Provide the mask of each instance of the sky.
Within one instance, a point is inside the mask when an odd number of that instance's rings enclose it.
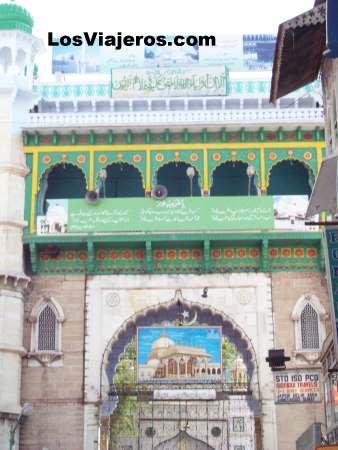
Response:
[[[42,73],[46,75],[51,59],[51,48],[46,45],[48,31],[56,35],[98,31],[111,34],[119,32],[130,34],[138,34],[142,33],[153,34],[157,33],[166,34],[219,34],[268,33],[276,34],[279,23],[284,21],[312,8],[315,0],[284,0],[280,3],[273,0],[211,0],[203,2],[196,0],[169,0],[165,2],[157,0],[124,0],[120,1],[100,0],[91,1],[69,0],[46,1],[42,0],[16,0],[16,2],[29,10],[35,20],[34,34],[40,37],[44,40],[47,51],[37,62],[43,68]]]

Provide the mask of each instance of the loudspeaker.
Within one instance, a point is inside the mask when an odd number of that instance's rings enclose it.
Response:
[[[152,196],[153,198],[158,200],[162,200],[166,198],[168,194],[167,188],[165,186],[161,185],[156,185],[152,191]]]
[[[99,192],[97,191],[93,190],[91,191],[87,191],[85,195],[85,199],[87,203],[92,205],[96,204],[99,200]]]

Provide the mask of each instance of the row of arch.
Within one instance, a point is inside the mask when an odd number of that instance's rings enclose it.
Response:
[[[40,200],[44,202],[49,199],[74,198],[84,198],[86,191],[86,181],[84,173],[76,165],[68,164],[59,164],[47,170],[41,180],[40,187]],[[248,164],[238,161],[223,163],[216,168],[213,174],[210,196],[233,196],[260,195],[257,174],[247,175]],[[299,161],[285,160],[272,167],[269,180],[268,195],[310,195],[314,177],[312,171]],[[125,163],[113,163],[106,168],[105,179],[97,179],[97,188],[100,192],[100,196],[109,198],[124,197],[144,197],[145,193],[141,173],[132,164]],[[163,185],[167,188],[168,196],[176,197],[189,196],[201,196],[202,192],[200,176],[199,172],[194,168],[194,174],[190,179],[187,173],[187,169],[192,166],[184,162],[170,162],[157,170],[155,184]]]

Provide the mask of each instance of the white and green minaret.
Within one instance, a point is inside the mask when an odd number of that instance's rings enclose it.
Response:
[[[21,370],[21,360],[27,351],[23,348],[23,312],[24,292],[29,283],[29,278],[25,275],[23,265],[22,232],[25,226],[24,217],[24,200],[25,178],[28,172],[25,163],[22,145],[22,128],[27,121],[29,110],[38,100],[32,90],[34,63],[36,56],[43,51],[43,42],[32,34],[33,20],[28,11],[14,3],[0,3],[0,199],[0,449],[8,449],[10,430],[17,419],[22,407],[20,398]],[[16,445],[12,448],[18,448],[18,438],[16,435]]]

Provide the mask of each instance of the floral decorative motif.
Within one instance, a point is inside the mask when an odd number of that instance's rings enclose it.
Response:
[[[311,160],[312,159],[312,155],[311,152],[305,152],[304,154],[304,158],[307,160]]]
[[[164,159],[164,155],[161,153],[157,153],[155,156],[155,160],[158,162],[162,162]]]
[[[107,255],[107,252],[103,250],[100,250],[98,251],[96,256],[98,260],[102,260],[106,259]]]
[[[237,248],[236,254],[237,252],[237,257],[240,258],[244,258],[246,255],[246,249],[242,248],[238,249]]]
[[[259,251],[258,249],[254,248],[252,249],[250,249],[250,255],[252,258],[256,258],[259,257],[260,252]]]
[[[221,257],[221,251],[218,249],[216,249],[212,251],[212,255],[211,253],[213,259],[220,259]]]
[[[289,157],[293,156],[294,153],[292,149],[289,149],[287,152],[287,153]]]
[[[139,260],[143,260],[144,258],[144,251],[141,249],[139,249],[135,251],[135,258]]]
[[[282,256],[285,257],[290,257],[291,255],[291,249],[289,248],[283,248],[281,254],[282,252]]]
[[[174,250],[168,250],[167,253],[167,258],[172,260],[175,259],[176,259],[176,251]]]
[[[256,159],[256,154],[254,152],[250,152],[249,154],[248,152],[247,159],[251,161],[252,161]]]
[[[155,250],[153,254],[154,258],[155,259],[159,260],[164,258],[164,252],[161,250]]]
[[[192,153],[190,156],[190,160],[194,162],[198,160],[199,157],[197,153]]]
[[[231,151],[231,153],[230,153],[232,158],[235,158],[237,156],[237,152],[235,151]]]
[[[304,249],[300,248],[296,248],[298,249],[294,249],[294,254],[296,257],[303,258],[304,256]]]
[[[124,154],[121,152],[119,152],[116,154],[116,158],[119,159],[123,159],[124,158]]]
[[[67,160],[68,156],[66,153],[62,153],[60,156],[60,159],[63,161]]]
[[[316,248],[309,248],[307,251],[307,256],[311,258],[313,258],[317,257],[318,253]]]
[[[120,257],[119,251],[118,253],[116,250],[112,250],[110,254],[110,258],[113,260],[119,259]]]
[[[202,251],[197,249],[193,249],[195,250],[192,250],[192,259],[201,259],[202,257]]]
[[[86,156],[83,154],[79,155],[78,155],[76,159],[79,164],[81,164],[85,163],[86,159]]]
[[[72,261],[74,260],[76,255],[75,256],[75,252],[71,251],[70,252],[66,252],[65,257],[66,260],[68,261]]]
[[[181,250],[179,253],[179,258],[184,260],[189,259],[189,252],[186,250]]]
[[[212,158],[214,161],[220,161],[221,159],[221,154],[219,153],[213,153]]]
[[[132,156],[134,157],[132,158],[135,163],[140,163],[142,160],[142,156],[140,154],[136,154]]]
[[[268,159],[272,161],[275,161],[277,158],[277,153],[275,152],[270,152],[268,156]]]
[[[101,154],[100,156],[99,154],[98,160],[100,164],[104,164],[107,163],[108,159],[108,158],[105,154]]]
[[[278,256],[278,249],[276,248],[270,248],[269,251],[269,256],[273,258],[279,257]]]
[[[179,160],[180,158],[180,152],[176,151],[174,154],[175,160]]]
[[[52,160],[51,156],[47,155],[46,155],[42,157],[42,162],[45,164],[49,164]]]
[[[78,258],[80,261],[84,261],[88,259],[88,255],[86,251],[80,251],[78,254]]]
[[[127,250],[123,252],[123,258],[127,260],[131,259],[132,257],[132,252],[129,250]]]
[[[234,256],[234,251],[231,249],[225,249],[224,254],[225,258],[233,258]]]

